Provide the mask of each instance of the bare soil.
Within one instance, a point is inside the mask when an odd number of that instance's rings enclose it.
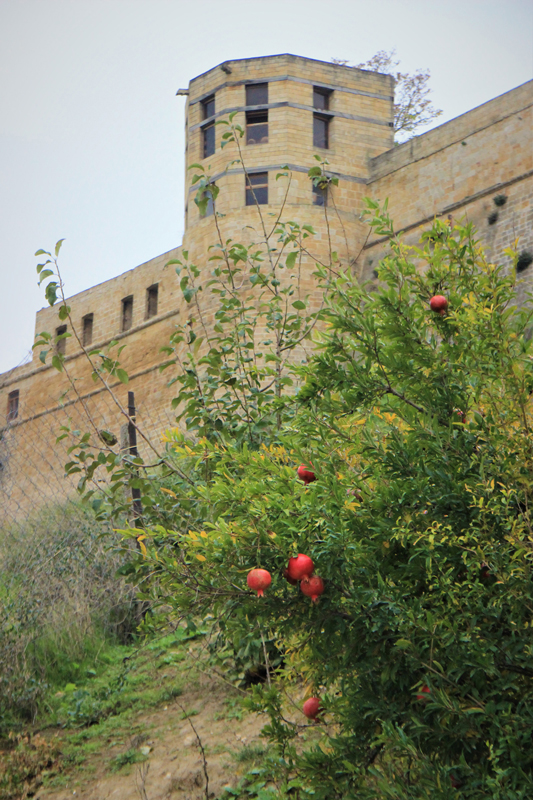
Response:
[[[37,800],[122,800],[138,798],[142,800],[198,800],[218,797],[226,785],[235,787],[241,776],[251,765],[244,760],[241,767],[238,755],[244,748],[258,743],[261,729],[266,720],[258,715],[228,710],[228,699],[236,698],[237,692],[219,680],[203,676],[175,700],[160,708],[142,712],[131,720],[131,727],[126,737],[120,742],[110,740],[101,742],[101,751],[89,755],[81,766],[71,768],[64,776],[64,785],[61,789],[41,788],[35,796]],[[143,763],[127,764],[118,771],[113,771],[119,756],[137,750]],[[209,786],[207,795],[204,762],[198,736],[204,749]],[[196,712],[187,719],[184,712]],[[233,718],[236,712],[241,719]]]

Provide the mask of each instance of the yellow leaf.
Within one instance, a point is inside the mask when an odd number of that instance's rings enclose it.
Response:
[[[198,538],[197,534],[191,531],[189,531],[189,536],[193,541],[197,541],[198,539]]]
[[[208,534],[204,531],[201,531],[200,534],[201,537],[205,539],[206,538],[208,538]]]
[[[202,561],[200,562],[206,561],[206,557],[200,554],[196,554],[196,556],[197,560]]]
[[[163,487],[160,490],[170,495],[174,498],[177,499],[177,496],[173,491]]]
[[[146,547],[143,542],[143,541],[140,540],[140,536],[137,540],[139,544],[140,548],[144,558],[148,557],[147,556],[147,551]]]

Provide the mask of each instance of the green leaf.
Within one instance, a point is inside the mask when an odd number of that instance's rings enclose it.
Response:
[[[70,307],[66,305],[62,305],[59,309],[58,315],[60,320],[63,321],[68,318],[68,316],[70,313]]]
[[[36,256],[45,254],[46,255],[51,256],[51,253],[42,249],[40,249],[36,251],[34,255]]]
[[[47,269],[43,269],[41,273],[40,271],[40,276],[39,285],[48,277],[54,274],[53,270]]]
[[[292,269],[295,265],[298,254],[298,251],[294,251],[288,254],[286,261],[286,265],[288,269]]]
[[[39,360],[44,364],[46,363],[46,358],[49,351],[46,351],[44,350],[40,352],[39,356]]]
[[[58,240],[55,246],[55,256],[57,257],[59,254],[62,244],[65,240],[64,238],[59,240]]]
[[[64,371],[63,370],[63,357],[58,354],[54,354],[54,355],[51,362],[53,367],[60,372]]]
[[[116,371],[116,375],[121,382],[121,383],[126,384],[129,382],[129,378],[128,374],[124,369],[118,368]]]
[[[303,310],[306,308],[306,304],[302,301],[298,300],[292,303],[292,307],[293,307],[298,310]]]
[[[411,648],[412,644],[409,640],[401,638],[397,640],[396,639],[395,646],[401,649],[406,649]]]
[[[53,306],[57,299],[57,291],[58,285],[56,282],[52,282],[45,288],[45,297],[48,302],[50,306]]]

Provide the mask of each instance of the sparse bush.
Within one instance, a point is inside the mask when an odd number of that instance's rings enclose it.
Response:
[[[127,640],[136,627],[133,588],[115,574],[125,559],[109,549],[113,536],[106,524],[95,522],[92,511],[79,504],[71,504],[46,508],[24,524],[2,530],[0,540],[0,730],[34,719],[44,692],[48,686],[60,686],[86,676],[88,667],[92,666],[107,643]]]

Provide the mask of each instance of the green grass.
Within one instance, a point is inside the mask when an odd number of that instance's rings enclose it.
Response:
[[[43,732],[57,727],[62,728],[60,772],[44,778],[44,785],[58,788],[69,782],[69,775],[74,770],[77,776],[86,777],[94,770],[94,761],[99,755],[109,771],[126,770],[130,765],[146,760],[133,742],[147,739],[147,728],[137,722],[139,712],[169,703],[182,694],[182,684],[186,680],[188,685],[194,684],[197,678],[195,660],[188,652],[192,640],[204,635],[205,631],[189,634],[182,628],[176,632],[135,646],[113,645],[101,651],[91,667],[77,670],[75,683],[72,673],[64,672],[68,680],[58,688],[51,685],[43,703],[37,726]],[[117,746],[125,749],[110,758],[108,753]],[[194,708],[181,716],[185,718],[198,714]]]

